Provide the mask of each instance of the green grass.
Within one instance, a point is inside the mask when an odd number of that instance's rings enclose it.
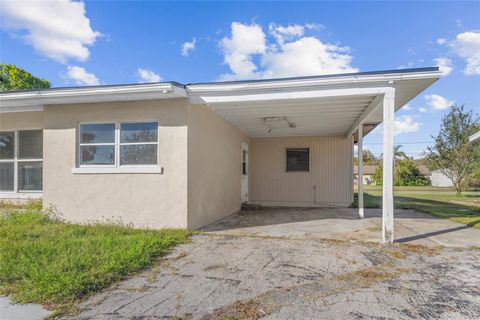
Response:
[[[41,199],[38,199],[34,200],[29,200],[25,202],[18,203],[9,201],[1,200],[0,201],[0,209],[24,209],[37,210],[41,210],[42,208],[42,201]]]
[[[457,197],[454,192],[448,189],[427,187],[409,187],[401,188],[396,187],[394,192],[395,200],[395,208],[404,209],[413,209],[422,212],[431,214],[438,217],[465,224],[480,230],[480,208],[478,205],[480,202],[480,192],[465,192],[462,197]],[[380,208],[382,203],[381,187],[371,187],[366,189],[364,196],[365,208]],[[355,206],[357,206],[357,194],[355,194]]]
[[[189,234],[186,230],[175,229],[151,230],[135,229],[120,225],[82,225],[65,223],[56,218],[32,209],[20,210],[4,210],[0,215],[0,294],[10,295],[13,300],[23,303],[31,302],[43,304],[57,310],[71,306],[80,299],[94,292],[111,285],[125,277],[151,265],[175,245],[187,241]]]

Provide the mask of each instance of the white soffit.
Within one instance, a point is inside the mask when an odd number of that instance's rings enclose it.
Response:
[[[366,116],[362,116],[364,123],[377,124],[382,122],[382,112],[381,103],[376,103],[383,95],[385,91],[395,88],[395,105],[396,111],[439,78],[440,74],[436,68],[426,68],[416,72],[411,71],[403,72],[397,70],[384,73],[378,72],[362,74],[327,76],[284,79],[187,85],[187,91],[191,103],[206,104],[218,114],[251,137],[301,136],[312,135],[339,135],[347,133],[371,103],[377,107]],[[270,117],[286,117],[288,121],[295,124],[295,128],[266,128],[264,119]]]

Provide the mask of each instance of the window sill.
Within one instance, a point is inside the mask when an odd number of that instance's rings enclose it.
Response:
[[[0,192],[0,199],[13,199],[11,200],[20,199],[37,199],[42,197],[43,193],[41,192],[23,192],[19,193],[15,192]]]
[[[159,167],[155,166],[156,167],[111,167],[113,168],[105,167],[86,167],[72,168],[72,173],[75,174],[163,174],[163,167]]]

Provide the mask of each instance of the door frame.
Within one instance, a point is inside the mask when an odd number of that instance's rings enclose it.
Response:
[[[249,165],[248,148],[248,144],[244,142],[242,142],[241,151],[241,182],[240,180],[241,188],[241,196],[240,194],[241,203],[248,203],[248,199],[249,183],[248,178],[249,172],[248,163]]]

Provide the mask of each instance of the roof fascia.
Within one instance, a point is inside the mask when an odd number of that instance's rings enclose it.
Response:
[[[304,87],[317,87],[341,85],[343,86],[354,85],[379,85],[379,83],[390,83],[391,81],[416,80],[438,78],[442,75],[439,71],[427,71],[423,72],[413,72],[384,74],[350,75],[345,76],[339,75],[335,77],[299,79],[287,79],[255,82],[235,83],[227,83],[197,84],[186,85],[187,93],[196,95],[201,94],[213,94],[235,92],[247,92],[257,90],[261,90],[296,89]]]
[[[93,102],[116,101],[126,101],[156,99],[175,98],[188,97],[184,88],[171,83],[156,83],[154,84],[112,86],[106,86],[79,88],[57,89],[33,91],[5,93],[0,94],[0,109],[16,107],[36,106],[50,104],[78,103]]]

